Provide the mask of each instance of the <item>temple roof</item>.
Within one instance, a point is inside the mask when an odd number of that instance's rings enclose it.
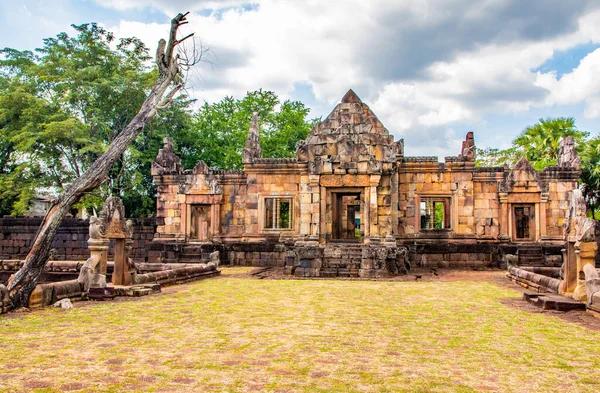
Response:
[[[311,161],[318,160],[322,162],[330,162],[334,165],[333,170],[339,163],[339,169],[352,169],[354,164],[349,163],[370,162],[373,169],[381,166],[376,162],[391,162],[395,161],[396,154],[401,154],[402,148],[402,142],[394,143],[394,139],[372,111],[367,104],[363,103],[356,93],[350,89],[344,96],[341,101],[323,121],[315,124],[306,141],[299,143],[297,153],[299,161]]]
[[[316,125],[311,132],[311,136],[331,134],[377,134],[385,137],[389,136],[389,132],[383,125],[372,111],[367,104],[363,103],[356,93],[351,88],[343,97],[341,101],[324,120]],[[310,136],[306,143],[312,143]],[[391,138],[388,143],[394,143]]]

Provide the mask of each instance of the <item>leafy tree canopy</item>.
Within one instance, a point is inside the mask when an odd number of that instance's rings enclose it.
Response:
[[[192,125],[198,139],[198,148],[187,153],[182,159],[186,167],[191,167],[200,159],[205,161],[209,166],[228,169],[242,167],[241,156],[248,133],[252,113],[257,111],[259,118],[260,135],[263,156],[267,158],[280,157],[293,157],[295,153],[295,146],[297,142],[306,138],[310,130],[312,122],[306,120],[309,110],[301,102],[285,100],[282,104],[274,92],[261,90],[249,92],[242,100],[227,97],[219,102],[212,104],[205,103],[195,115]]]
[[[33,51],[21,51],[10,48],[0,49],[0,214],[22,214],[28,211],[32,198],[46,190],[60,192],[92,164],[136,114],[157,77],[157,70],[151,65],[147,47],[137,38],[116,39],[114,35],[95,23],[74,25],[75,37],[62,32],[54,38],[46,38],[42,47]],[[155,212],[155,187],[149,169],[165,136],[172,138],[186,168],[192,168],[200,158],[216,168],[240,168],[242,151],[248,131],[251,113],[259,112],[264,157],[289,157],[294,155],[296,142],[306,137],[311,124],[305,120],[309,109],[297,101],[280,102],[274,92],[259,90],[248,93],[242,100],[227,97],[215,104],[206,103],[195,112],[191,108],[193,101],[182,95],[168,109],[161,111],[130,146],[110,171],[107,182],[96,191],[83,197],[76,207],[89,210],[98,209],[109,194],[122,197],[128,217],[143,217]]]
[[[0,214],[21,214],[27,211],[31,198],[40,190],[50,188],[59,192],[87,169],[136,114],[156,78],[156,70],[149,66],[148,50],[140,40],[133,38],[116,40],[112,34],[96,24],[72,25],[77,33],[74,37],[62,32],[54,38],[45,38],[43,47],[33,52],[6,48],[0,51],[0,139],[2,171],[0,179],[0,195],[5,196],[0,207]],[[147,211],[147,206],[153,205],[153,190],[150,185],[149,164],[143,161],[145,147],[155,148],[153,144],[143,140],[150,136],[159,137],[167,132],[165,124],[181,122],[181,117],[189,116],[185,97],[181,97],[177,105],[155,120],[140,138],[140,143],[129,148],[109,174],[109,180],[95,194],[86,196],[79,204],[79,208],[97,208],[109,194],[118,195],[123,198],[126,206],[133,207],[128,213],[134,215],[145,214],[134,210],[141,206]]]

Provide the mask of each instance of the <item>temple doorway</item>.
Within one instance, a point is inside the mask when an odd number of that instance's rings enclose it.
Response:
[[[201,204],[191,205],[190,234],[190,239],[198,241],[206,241],[210,240],[210,229],[211,225],[210,214],[211,205]]]
[[[533,235],[535,226],[534,219],[534,204],[524,204],[522,205],[517,205],[513,207],[514,236],[514,240],[533,240]]]
[[[333,217],[333,239],[351,241],[359,241],[362,236],[362,226],[363,219],[361,205],[361,192],[353,192],[351,193],[337,193],[333,194],[334,198],[332,217]]]

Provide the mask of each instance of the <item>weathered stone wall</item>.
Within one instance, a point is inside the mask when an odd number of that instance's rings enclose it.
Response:
[[[474,174],[473,192],[474,204],[473,209],[474,213],[475,233],[478,239],[498,239],[500,232],[501,207],[498,194],[498,181],[501,179],[503,172],[502,168],[483,168],[478,170]]]
[[[437,157],[405,157],[400,168],[399,179],[399,234],[403,237],[439,237],[442,231],[420,231],[420,202],[430,197],[450,198],[451,204],[449,217],[451,232],[448,236],[474,237],[475,231],[475,219],[474,210],[475,206],[473,172],[472,164],[450,160],[446,164],[437,162]],[[483,208],[482,200],[478,199],[478,207]]]
[[[179,186],[177,176],[173,175],[162,175],[159,182],[155,177],[157,185],[157,209],[156,213],[157,219],[157,226],[156,230],[158,238],[170,238],[180,234],[181,230],[182,211],[181,207],[185,202],[185,195],[179,194]]]
[[[563,234],[563,225],[569,210],[569,202],[571,193],[577,186],[577,181],[569,180],[563,180],[559,178],[549,182],[548,202],[546,205],[546,210],[547,238],[562,238]]]
[[[285,256],[285,246],[277,241],[263,242],[240,242],[220,244],[213,244],[209,243],[199,244],[170,243],[162,242],[154,242],[149,245],[148,256],[148,261],[152,263],[179,263],[194,264],[206,262],[212,252],[218,251],[220,254],[221,263],[225,265],[238,266],[284,266]]]
[[[301,175],[295,159],[261,159],[251,164],[246,164],[247,185],[246,206],[240,205],[242,214],[245,218],[245,238],[249,241],[261,241],[265,239],[278,240],[281,234],[291,234],[298,233],[300,222],[300,185]],[[265,197],[287,197],[292,199],[292,228],[288,230],[273,230],[265,229],[264,217],[265,207]]]
[[[277,267],[283,267],[285,264],[285,246],[281,244],[267,243],[241,243],[239,244],[225,245],[224,248],[225,257],[221,259],[223,264],[227,263],[231,266],[254,266]]]
[[[413,268],[452,268],[475,269],[497,268],[502,266],[502,256],[497,244],[491,243],[482,243],[466,244],[454,243],[443,241],[429,242],[408,243],[405,245],[409,251],[410,261]]]
[[[0,219],[0,259],[22,259],[27,255],[42,219],[37,217],[5,217]],[[87,243],[89,221],[73,218],[65,218],[54,239],[52,260],[85,260],[90,256]],[[132,258],[136,261],[146,261],[148,246],[152,241],[156,228],[155,218],[134,219]]]
[[[220,220],[221,232],[224,238],[239,238],[244,234],[245,216],[246,208],[249,202],[247,200],[247,191],[246,176],[232,173],[223,173],[221,182],[222,186],[223,197],[220,209]],[[249,204],[256,203],[256,198],[252,198]]]

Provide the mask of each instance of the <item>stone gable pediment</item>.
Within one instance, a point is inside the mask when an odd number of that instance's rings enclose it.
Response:
[[[299,161],[309,161],[312,173],[327,173],[331,170],[353,170],[358,168],[357,163],[363,163],[360,173],[380,171],[384,163],[393,164],[396,159],[396,154],[403,154],[397,151],[402,148],[402,144],[394,143],[394,139],[368,106],[361,101],[354,91],[349,90],[339,103],[324,121],[314,125],[306,141],[300,142],[297,146],[297,156]]]

